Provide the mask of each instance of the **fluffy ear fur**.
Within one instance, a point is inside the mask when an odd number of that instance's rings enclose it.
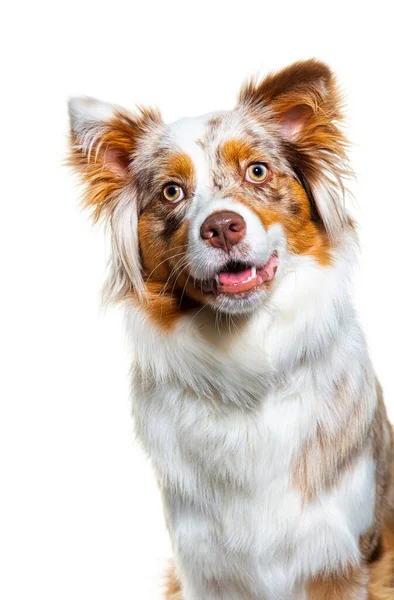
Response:
[[[138,144],[149,131],[160,123],[160,117],[155,111],[141,110],[139,115],[135,116],[123,110],[91,98],[75,98],[69,101],[69,110],[71,129],[69,164],[80,174],[85,186],[84,198],[86,207],[91,208],[96,221],[103,213],[109,220],[111,226],[113,247],[111,272],[106,289],[107,299],[121,299],[133,290],[142,298],[144,285],[141,274],[137,231],[138,219],[137,195],[133,181],[133,171],[132,166]]]
[[[69,110],[71,130],[71,149],[69,162],[72,167],[81,174],[83,180],[86,184],[85,201],[86,206],[93,209],[94,216],[97,220],[103,211],[110,213],[117,201],[120,191],[131,182],[131,167],[134,152],[139,141],[147,132],[152,125],[160,121],[159,115],[153,111],[143,110],[136,117],[124,110],[91,98],[74,98],[69,101]]]
[[[241,89],[239,103],[256,113],[256,117],[273,122],[281,137],[295,173],[306,189],[316,213],[320,218],[332,240],[337,239],[348,219],[344,204],[344,189],[342,177],[349,174],[346,155],[346,141],[337,123],[342,119],[341,102],[333,74],[326,65],[313,59],[302,62],[298,62],[277,73],[270,74],[262,82],[250,81]]]

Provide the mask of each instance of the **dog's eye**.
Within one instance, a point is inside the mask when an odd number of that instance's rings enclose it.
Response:
[[[178,202],[184,198],[184,193],[182,188],[178,185],[174,183],[171,183],[164,187],[163,192],[163,196],[166,202],[174,203]]]
[[[253,163],[246,169],[245,179],[250,182],[256,184],[260,184],[266,181],[268,177],[269,173],[268,167],[263,163]]]

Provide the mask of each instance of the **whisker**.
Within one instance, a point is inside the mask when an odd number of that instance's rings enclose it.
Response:
[[[179,269],[181,269],[180,273],[187,267],[189,263],[187,262],[186,264],[182,264],[182,261],[187,257],[185,256],[184,256],[180,259],[179,259],[169,275],[165,284],[158,297],[163,296],[165,293],[169,284],[170,284],[172,275]]]
[[[181,265],[179,266],[180,270],[173,284],[170,295],[170,299],[172,297],[175,289],[175,286],[179,278],[184,271],[189,265],[189,262],[185,263],[187,264]],[[166,285],[166,288],[171,281],[169,278]]]
[[[199,315],[202,311],[203,310],[207,308],[207,305],[202,305],[201,309],[193,316],[189,324],[189,328],[190,327],[195,318]]]
[[[185,263],[187,264],[182,264],[182,262],[186,257],[186,255],[183,256],[178,260],[167,279],[166,283],[158,296],[158,297],[163,296],[167,290],[168,285],[171,283],[171,278],[173,274],[175,274],[180,268],[180,272],[175,282],[178,278],[184,269],[188,266],[188,262]],[[170,296],[170,298],[171,298],[173,291],[173,289]]]
[[[180,306],[188,283],[191,276],[191,272],[189,272],[189,274],[183,287],[180,300],[178,306]],[[203,259],[202,261],[201,259],[197,265],[197,269],[199,269],[203,263]],[[202,281],[201,284],[201,293],[203,293],[202,286]]]
[[[166,258],[157,265],[150,273],[146,281],[146,283],[148,283],[153,273],[163,264],[168,261],[180,256],[184,255],[186,253],[181,252]]]

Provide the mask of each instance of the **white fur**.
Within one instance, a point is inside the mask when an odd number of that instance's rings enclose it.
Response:
[[[89,160],[95,158],[93,150],[95,144],[100,136],[103,127],[114,115],[115,111],[115,107],[109,104],[90,97],[76,97],[69,100],[68,106],[70,119],[72,130],[79,140],[79,146],[87,155]]]
[[[88,125],[95,122],[104,122],[109,120],[114,114],[114,107],[110,104],[101,101],[90,97],[76,97],[69,100],[69,111],[75,131],[84,131]]]
[[[138,230],[138,208],[134,190],[131,187],[122,193],[113,212],[111,226],[116,232],[116,236],[112,236],[112,252],[109,267],[109,275],[104,288],[104,298],[109,302],[117,299],[131,292],[132,290],[136,293],[140,300],[144,298],[145,291],[145,284],[142,276],[139,255]]]

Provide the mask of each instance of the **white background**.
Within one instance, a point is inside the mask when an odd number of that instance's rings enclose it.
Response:
[[[159,105],[166,120],[234,106],[237,89],[246,76],[314,56],[327,61],[337,73],[348,102],[348,134],[354,144],[351,154],[358,181],[352,185],[358,204],[362,255],[355,296],[378,374],[384,386],[390,415],[394,420],[393,337],[393,146],[392,19],[389,15],[389,2],[254,2],[171,2],[67,1],[57,2],[13,2],[1,16],[1,226],[1,367],[0,468],[0,597],[4,600],[159,600],[159,584],[170,550],[164,527],[159,497],[150,467],[133,439],[128,392],[128,353],[123,335],[121,314],[116,309],[103,314],[99,296],[107,254],[102,230],[93,229],[78,207],[75,181],[63,166],[67,134],[66,99],[73,94],[91,95],[132,108],[134,103]]]

